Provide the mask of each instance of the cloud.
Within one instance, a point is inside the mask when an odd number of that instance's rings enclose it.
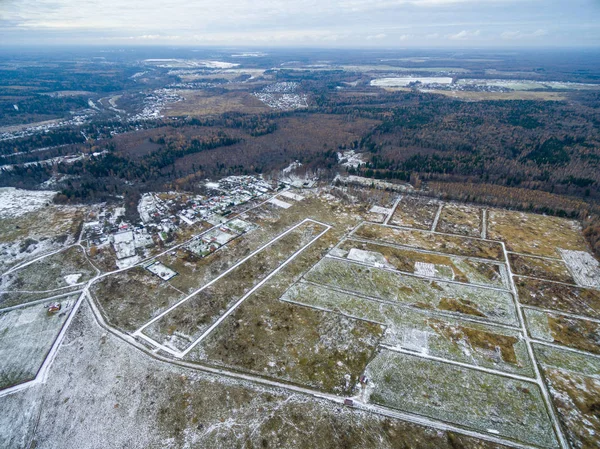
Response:
[[[473,38],[479,37],[481,33],[480,30],[471,31],[465,30],[463,30],[455,34],[450,34],[446,36],[448,38],[454,40],[467,40]]]
[[[374,35],[370,35],[365,38],[368,40],[380,40],[385,38],[388,36],[384,33],[379,33],[381,34]]]
[[[533,39],[545,36],[549,33],[543,29],[539,29],[535,31],[528,33],[520,31],[506,31],[501,34],[501,38],[505,40],[514,40]]]

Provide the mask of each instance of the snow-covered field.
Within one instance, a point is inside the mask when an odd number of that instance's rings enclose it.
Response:
[[[418,82],[422,84],[443,84],[447,85],[452,84],[453,78],[449,77],[424,77],[411,76],[407,77],[392,77],[375,79],[370,82],[371,86],[380,87],[405,87],[413,83]]]
[[[170,268],[164,265],[160,262],[156,262],[146,267],[147,270],[161,278],[162,280],[167,281],[178,274]]]
[[[576,282],[580,286],[595,288],[600,289],[600,263],[590,254],[584,251],[576,251],[566,250],[562,249],[560,252],[568,268]]]
[[[0,219],[11,218],[17,217],[44,207],[51,202],[57,192],[51,191],[34,191],[18,189],[10,187],[0,188]]]

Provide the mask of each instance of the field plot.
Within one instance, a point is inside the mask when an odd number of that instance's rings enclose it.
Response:
[[[43,259],[14,272],[1,277],[0,291],[7,292],[43,292],[70,287],[76,284],[85,283],[97,273],[87,260],[81,248],[74,247]],[[28,296],[16,295],[11,297],[15,300],[1,302],[0,307],[7,307],[22,303],[17,298],[24,298]],[[55,293],[60,294],[60,290]],[[52,296],[47,294],[44,296]]]
[[[79,296],[75,294],[58,300],[62,306],[59,312],[51,314],[47,311],[47,304],[38,304],[9,311],[0,314],[0,364],[0,390],[35,378],[48,353]]]
[[[531,337],[543,341],[553,342],[560,345],[596,354],[600,354],[600,324],[596,322],[558,315],[531,309],[525,309],[525,315],[528,325],[528,330]]]
[[[552,260],[526,256],[512,253],[508,253],[508,258],[512,270],[515,275],[532,277],[559,282],[574,284],[574,280],[565,263],[560,260]]]
[[[90,290],[103,312],[108,323],[115,327],[132,332],[183,297],[183,294],[164,282],[159,278],[141,267],[137,267],[106,277],[93,285]]]
[[[502,247],[499,243],[465,237],[448,235],[436,234],[418,230],[412,230],[396,228],[376,224],[366,223],[358,228],[353,235],[356,237],[390,243],[413,248],[416,248],[448,254],[497,260],[504,260]]]
[[[372,381],[370,401],[377,404],[450,422],[519,441],[519,442],[553,448],[558,446],[551,423],[540,392],[536,384],[467,369],[410,355],[395,353],[391,351],[381,351],[367,367],[367,375]]]
[[[242,306],[202,343],[201,354],[213,362],[235,368],[296,382],[324,391],[345,395],[353,393],[359,377],[373,354],[384,330],[381,325],[295,305],[267,299],[258,305]],[[198,357],[195,352],[190,352],[192,358]]]
[[[563,258],[574,278],[576,283],[580,286],[600,289],[600,263],[590,254],[584,251],[578,251],[560,250]]]
[[[435,200],[420,197],[404,196],[399,203],[390,221],[391,224],[395,225],[412,227],[425,230],[430,230],[431,228],[441,203]]]
[[[515,278],[515,282],[519,295],[519,299],[522,304],[547,309],[587,316],[593,318],[600,319],[600,291],[561,284],[554,282],[548,282],[536,279],[520,278]]]
[[[451,203],[445,203],[441,212],[437,226],[436,231],[441,232],[476,237],[480,237],[482,229],[482,209],[477,207]]]
[[[573,448],[595,448],[600,446],[600,416],[598,412],[598,399],[600,395],[600,358],[586,357],[575,353],[554,348],[540,346],[535,348],[536,355],[542,366],[542,373],[561,421],[566,431],[566,435]]]
[[[386,330],[382,343],[388,346],[444,358],[455,361],[517,374],[533,377],[534,373],[524,342],[519,331],[443,317],[435,317],[425,311],[410,309],[376,301],[357,295],[334,290],[315,284],[302,282],[292,286],[280,299],[286,302],[302,304],[307,306],[379,323],[386,325]]]
[[[336,250],[336,255],[350,258],[349,254],[354,248],[380,255],[385,264],[403,272],[443,279],[447,279],[465,283],[470,283],[504,288],[508,288],[508,274],[504,264],[448,255],[448,256],[422,252],[384,244],[378,244],[373,242],[350,239],[343,241]]]
[[[447,313],[485,321],[511,325],[518,325],[513,299],[509,292],[433,280],[429,280],[401,274],[382,269],[326,257],[305,275],[306,280],[319,284],[355,293],[396,304],[404,304],[418,308]]]
[[[182,351],[199,338],[205,330],[237,300],[241,298],[296,252],[326,230],[325,226],[312,222],[306,222],[300,224],[281,237],[223,276],[215,279],[212,284],[208,284],[193,297],[143,329],[145,335],[166,346],[175,350]]]
[[[206,91],[196,90],[178,90],[177,93],[183,97],[183,100],[172,104],[166,112],[166,116],[196,116],[217,115],[228,112],[257,113],[268,111],[270,109],[260,101],[251,95],[245,92],[232,92],[221,95],[212,95]]]
[[[581,225],[576,221],[555,217],[502,210],[489,210],[488,215],[488,238],[505,242],[508,250],[516,252],[541,256],[560,258],[559,248],[571,250],[587,250],[587,244],[582,234]]]

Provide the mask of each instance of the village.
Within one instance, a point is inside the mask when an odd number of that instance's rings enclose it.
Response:
[[[149,255],[149,249],[157,245],[168,247],[182,227],[188,228],[195,225],[199,231],[210,230],[196,237],[188,246],[191,251],[201,257],[206,256],[239,235],[254,229],[253,225],[239,219],[228,220],[235,208],[274,191],[272,186],[260,177],[246,176],[231,176],[214,183],[207,180],[205,187],[211,196],[193,195],[175,192],[153,192],[143,194],[137,207],[141,222],[131,223],[125,219],[125,208],[112,205],[101,205],[93,208],[89,215],[89,220],[84,223],[82,237],[94,251],[109,246],[114,250],[117,267],[122,268],[137,264]]]

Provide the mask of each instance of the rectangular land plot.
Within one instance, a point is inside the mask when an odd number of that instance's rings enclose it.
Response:
[[[433,265],[430,276],[435,278],[453,280],[460,282],[492,286],[502,288],[508,288],[508,275],[505,265],[499,262],[485,261],[456,256],[432,254],[394,246],[390,244],[381,244],[368,241],[361,241],[353,239],[349,239],[342,242],[337,248],[344,252],[339,254],[344,254],[355,248],[381,255],[388,264],[397,270],[408,273],[423,274],[419,268],[424,264]]]
[[[78,300],[79,294],[76,294],[56,300],[62,305],[60,311],[53,314],[48,313],[47,305],[55,301],[50,300],[46,303],[38,304],[11,310],[0,314],[0,376],[0,389],[7,388],[34,379],[61,330],[73,307]]]
[[[307,221],[281,235],[270,244],[239,265],[207,284],[193,296],[155,321],[143,328],[143,333],[159,343],[176,351],[183,351],[198,339],[228,308],[258,285],[291,256],[308,244],[326,230],[325,226],[311,221]]]
[[[391,224],[401,226],[413,227],[417,229],[429,230],[432,226],[440,205],[439,201],[427,198],[410,196],[404,196],[399,203],[390,221]]]
[[[556,344],[600,355],[600,324],[596,322],[530,309],[524,309],[529,334],[533,338],[543,341],[552,342]]]
[[[448,203],[443,206],[437,226],[436,231],[445,233],[476,237],[481,237],[482,228],[482,209],[477,207],[451,203]]]
[[[509,292],[441,281],[424,279],[400,274],[379,268],[369,267],[356,263],[326,257],[305,275],[306,280],[319,284],[351,292],[396,304],[402,304],[424,309],[443,312],[484,321],[517,326],[518,322],[513,299]]]
[[[600,397],[600,358],[584,356],[580,354],[551,347],[536,345],[535,353],[542,366],[542,374],[561,422],[566,431],[566,435],[572,446],[579,448],[593,448],[600,447],[600,416],[597,411],[598,398]]]
[[[560,252],[564,260],[573,276],[577,285],[585,287],[600,289],[600,262],[593,257],[590,253],[583,251],[579,251],[561,250]]]
[[[282,301],[301,304],[366,320],[377,322],[387,326],[382,343],[388,346],[422,353],[455,361],[526,376],[534,377],[534,373],[525,343],[519,331],[432,315],[425,311],[406,308],[371,300],[365,297],[334,290],[315,284],[300,282],[289,289],[282,297]],[[416,334],[424,337],[417,347],[410,341],[410,337]]]
[[[496,260],[504,260],[503,250],[501,244],[484,240],[459,236],[454,236],[428,232],[424,231],[403,229],[376,224],[366,223],[359,227],[353,235],[360,238],[388,243],[447,254]]]
[[[373,356],[383,332],[383,327],[378,324],[279,301],[271,296],[271,290],[261,289],[216,328],[202,343],[187,354],[186,358],[193,361],[207,359],[211,362],[238,370],[259,374],[308,386],[322,391],[343,395],[354,395],[356,385],[368,362]]]
[[[525,256],[509,252],[508,256],[512,271],[516,275],[534,277],[554,281],[574,284],[574,280],[564,262],[560,260],[554,260]]]
[[[375,404],[425,416],[516,440],[522,443],[551,448],[559,447],[540,390],[536,384],[498,375],[490,374],[410,355],[385,350],[380,352],[368,366],[366,373],[372,381],[372,392],[369,400]]]
[[[488,215],[488,239],[504,241],[508,250],[515,252],[548,257],[561,258],[559,248],[571,250],[587,250],[587,244],[582,234],[581,226],[578,222],[562,218],[504,210],[489,210]]]
[[[560,283],[527,278],[523,278],[515,277],[515,284],[517,288],[520,303],[526,305],[546,309],[586,316],[600,320],[600,291],[562,284]]]

